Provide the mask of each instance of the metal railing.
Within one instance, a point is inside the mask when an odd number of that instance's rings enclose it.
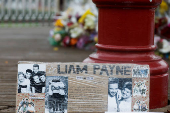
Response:
[[[54,16],[58,13],[59,13],[59,0],[0,0],[0,22],[8,23],[9,22],[28,22],[47,22],[52,21]]]

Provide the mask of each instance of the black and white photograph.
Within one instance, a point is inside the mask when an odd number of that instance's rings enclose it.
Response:
[[[68,77],[60,76],[47,76],[46,81],[46,86],[45,103],[45,113],[67,113],[67,109],[68,97]]]
[[[131,112],[131,106],[132,90],[132,78],[118,78],[110,77],[108,83],[108,112]]]
[[[35,107],[34,109],[35,106],[31,99],[23,98],[21,102],[19,104],[18,108],[17,113],[35,113]]]
[[[45,88],[46,72],[46,65],[44,64],[19,64],[18,67],[18,93],[45,93]]]

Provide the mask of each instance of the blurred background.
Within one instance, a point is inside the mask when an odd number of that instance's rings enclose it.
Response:
[[[0,0],[0,111],[5,113],[10,112],[12,113],[15,108],[15,99],[16,93],[15,84],[16,86],[17,65],[18,61],[29,61],[52,62],[82,62],[91,53],[96,51],[95,45],[98,41],[98,10],[91,0]],[[154,43],[157,47],[155,53],[163,58],[170,66],[170,0],[163,0],[160,6],[156,9],[155,16],[155,32]]]
[[[0,16],[1,22],[1,26],[3,26],[5,22],[6,23],[16,24],[23,23],[39,23],[48,22],[52,22],[53,18],[56,14],[60,14],[60,11],[63,10],[64,10],[66,1],[62,0],[0,0],[0,12],[1,12]]]
[[[16,34],[17,32],[18,36],[17,37],[23,36],[24,34],[31,38],[35,35],[31,31],[32,29],[35,34],[37,30],[37,36],[40,36],[43,40],[48,39],[49,44],[53,47],[54,50],[58,50],[58,47],[63,47],[61,46],[75,48],[86,50],[90,50],[95,51],[96,49],[94,45],[98,42],[98,11],[94,4],[93,4],[91,0],[0,0],[0,28],[2,32],[0,37],[10,37],[7,35]],[[154,53],[168,60],[170,59],[169,53],[170,51],[170,7],[170,0],[163,0],[160,6],[156,9],[155,16],[155,44],[159,48]],[[41,36],[40,35],[42,35],[38,33],[39,31],[45,35]],[[29,35],[24,33],[26,32],[31,34]],[[44,31],[40,30],[44,28]]]

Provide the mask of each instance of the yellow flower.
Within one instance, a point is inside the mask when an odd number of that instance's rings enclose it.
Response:
[[[98,41],[98,36],[95,36],[94,39],[95,43],[99,42]]]
[[[56,32],[62,30],[62,28],[60,27],[55,27],[54,30]]]
[[[159,10],[161,14],[164,14],[167,10],[168,12],[168,7],[167,3],[163,0],[161,4],[160,5],[160,10]]]
[[[61,19],[58,19],[55,23],[54,25],[60,27],[64,27],[64,24],[63,24]]]
[[[91,15],[95,16],[90,10],[90,9],[86,11],[81,17],[78,22],[81,23],[83,23],[85,18],[86,18],[86,16],[90,14]]]

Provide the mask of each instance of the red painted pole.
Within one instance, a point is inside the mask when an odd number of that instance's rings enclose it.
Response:
[[[95,45],[99,50],[95,53],[90,55],[89,58],[85,59],[84,62],[89,63],[127,63],[144,64],[148,64],[150,67],[151,78],[150,79],[150,109],[158,108],[166,106],[168,101],[168,67],[167,63],[160,58],[161,57],[155,55],[154,52],[155,48],[154,43],[154,19],[155,9],[161,2],[161,0],[93,0],[99,9],[99,42]]]

